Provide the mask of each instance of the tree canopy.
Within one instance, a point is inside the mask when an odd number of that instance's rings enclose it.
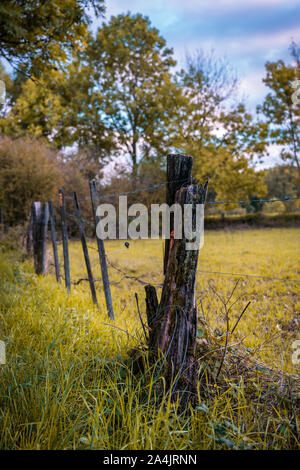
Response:
[[[104,12],[104,0],[53,0],[49,1],[27,0],[1,0],[0,5],[0,57],[7,60],[13,67],[21,69],[31,75],[38,76],[44,68],[51,69],[67,59],[69,53],[84,46],[88,31],[88,26],[92,20],[89,11],[91,7],[97,16]]]
[[[269,139],[271,143],[281,146],[280,154],[282,159],[297,167],[299,178],[300,176],[300,103],[291,99],[294,92],[293,84],[300,79],[300,49],[298,45],[293,42],[290,47],[291,56],[294,63],[287,64],[282,60],[275,62],[267,62],[265,66],[266,70],[266,76],[263,81],[270,90],[261,106],[258,106],[258,112],[264,116],[269,126]]]
[[[226,62],[215,57],[213,52],[206,54],[199,51],[193,56],[187,55],[187,67],[177,75],[177,80],[183,94],[185,101],[178,114],[175,114],[174,139],[175,147],[195,157],[195,175],[201,182],[209,176],[215,193],[219,197],[242,198],[252,193],[265,194],[265,187],[263,181],[263,175],[255,171],[249,164],[254,155],[262,155],[265,150],[266,143],[263,138],[266,133],[265,126],[255,122],[252,117],[247,111],[244,104],[236,100],[236,79]]]
[[[173,57],[173,51],[166,46],[166,42],[160,35],[157,29],[152,26],[149,19],[139,14],[135,15],[126,14],[112,17],[109,23],[104,25],[98,31],[96,39],[91,44],[89,50],[90,70],[96,88],[102,96],[103,123],[113,132],[116,152],[126,152],[130,157],[133,175],[137,173],[138,165],[142,159],[157,155],[166,151],[168,140],[168,126],[171,116],[175,112],[174,103],[179,92],[172,78],[170,70],[176,63]]]

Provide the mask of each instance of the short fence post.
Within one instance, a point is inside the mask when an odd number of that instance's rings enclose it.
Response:
[[[97,244],[100,262],[102,275],[103,284],[105,295],[107,310],[109,318],[114,319],[114,314],[111,293],[108,272],[104,244],[103,240],[99,238],[96,233]],[[95,225],[95,230],[101,218],[96,214],[96,206],[97,192],[95,182],[94,180],[90,182],[90,190],[91,200]]]
[[[66,214],[65,203],[64,190],[60,188],[59,193],[59,201],[61,218],[62,230],[63,251],[64,261],[65,284],[69,292],[71,291],[71,286],[70,269],[69,260],[68,237],[67,229]]]
[[[40,202],[35,202],[32,204],[33,236],[33,242],[34,262],[35,270],[36,274],[46,274],[47,266],[46,252],[47,246],[47,232],[48,228],[49,212],[48,203],[43,204],[42,208]]]
[[[49,210],[50,222],[51,232],[51,236],[53,249],[55,268],[57,282],[60,282],[60,268],[58,255],[57,246],[56,234],[55,223],[52,201],[48,201]]]
[[[78,198],[76,192],[73,193],[74,197],[75,206],[77,213],[77,220],[80,233],[83,251],[87,270],[90,287],[93,300],[94,304],[98,305],[97,297],[96,293],[94,277],[93,276],[87,247],[86,238],[85,232],[82,219],[81,214]]]

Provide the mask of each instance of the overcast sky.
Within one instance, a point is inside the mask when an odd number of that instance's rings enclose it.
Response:
[[[296,42],[300,42],[300,0],[130,0],[106,0],[106,21],[110,16],[128,12],[135,13],[139,12],[149,17],[152,23],[166,40],[168,45],[173,47],[176,60],[181,66],[184,60],[185,50],[192,52],[199,48],[209,51],[213,48],[218,56],[225,57],[235,70],[241,82],[240,92],[247,97],[248,104],[252,109],[262,100],[266,90],[262,82],[264,75],[264,65],[266,61],[275,61],[279,59],[289,60],[288,46],[293,38]]]

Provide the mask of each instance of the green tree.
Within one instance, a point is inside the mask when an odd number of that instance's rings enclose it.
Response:
[[[0,118],[0,134],[7,135],[13,138],[28,136],[45,140],[51,147],[61,150],[75,143],[80,153],[84,147],[84,152],[89,155],[90,159],[98,162],[108,156],[112,146],[112,132],[106,129],[103,121],[100,116],[102,107],[102,95],[94,90],[94,84],[91,78],[90,70],[86,61],[86,50],[75,53],[72,61],[62,70],[51,70],[41,75],[38,81],[24,78],[23,74],[19,73],[14,76],[8,95],[8,112]]]
[[[0,119],[2,117],[1,116],[5,116],[7,112],[9,104],[9,99],[8,101],[7,96],[11,94],[13,87],[13,81],[10,76],[10,75],[5,72],[4,66],[0,63],[0,80],[4,81],[5,87],[5,102],[4,104],[0,103]]]
[[[54,148],[61,149],[76,143],[80,151],[84,147],[92,158],[97,161],[108,154],[112,146],[112,133],[106,129],[104,124],[100,117],[102,101],[101,94],[94,92],[88,68],[81,65],[80,60],[76,59],[62,71],[52,70],[40,77],[38,82],[28,79],[22,83],[13,84],[11,88],[12,92],[10,101],[11,105],[10,111],[0,119],[0,134],[7,135],[14,138],[28,136],[43,139]],[[16,90],[20,85],[20,91]]]
[[[266,125],[255,122],[242,103],[236,103],[235,96],[237,85],[236,79],[226,62],[215,57],[214,53],[205,54],[199,50],[194,56],[187,55],[187,68],[179,73],[177,78],[186,101],[175,118],[174,133],[174,143],[175,147],[195,157],[195,175],[201,182],[209,176],[211,181],[211,187],[218,198],[244,198],[254,192],[263,195],[265,191],[262,173],[255,171],[250,162],[258,155],[262,155],[265,150]]]
[[[12,106],[9,112],[0,119],[0,130],[1,134],[9,135],[14,138],[29,136],[47,139],[55,147],[60,148],[64,145],[68,145],[69,141],[66,137],[66,129],[61,124],[64,110],[61,95],[50,88],[49,83],[55,82],[57,87],[62,77],[62,73],[58,71],[52,70],[47,75],[47,81],[42,78],[38,82],[28,79],[20,85],[21,89],[19,95],[13,104],[13,96],[15,88],[19,85],[12,86],[12,93],[9,100]]]
[[[267,198],[276,198],[283,199],[287,197],[300,197],[300,186],[298,182],[298,172],[297,168],[286,164],[284,165],[279,165],[269,169],[265,170],[266,175],[265,179],[268,191]],[[285,208],[290,211],[295,209],[299,205],[298,201],[288,201],[284,202]]]
[[[73,53],[73,60],[61,70],[52,70],[41,75],[38,82],[30,80],[24,81],[18,76],[12,93],[11,110],[5,119],[0,120],[0,132],[13,136],[33,135],[35,137],[48,139],[52,146],[60,149],[74,143],[80,148],[88,149],[91,158],[104,158],[113,154],[118,155],[129,156],[132,172],[136,176],[140,162],[145,159],[168,152],[169,140],[168,126],[172,115],[176,112],[175,106],[180,95],[180,91],[172,80],[170,69],[175,63],[172,57],[172,50],[167,48],[165,41],[151,25],[149,20],[141,16],[127,14],[112,18],[110,22],[99,29],[96,39],[89,38],[89,48]]]
[[[291,56],[294,63],[287,64],[282,60],[275,62],[267,62],[265,66],[266,70],[266,76],[263,81],[270,90],[261,106],[258,106],[258,112],[264,116],[269,126],[269,142],[280,146],[280,154],[282,159],[297,167],[298,171],[298,175],[300,179],[300,103],[292,99],[295,89],[293,85],[296,81],[300,79],[300,49],[298,45],[293,42],[290,47]]]
[[[46,68],[51,69],[67,59],[69,52],[83,47],[88,33],[88,27],[91,21],[89,10],[90,6],[98,17],[104,12],[104,0],[53,0],[49,1],[27,0],[8,0],[0,2],[0,58],[5,59],[15,68],[20,68],[27,73],[36,77]]]
[[[52,147],[60,149],[76,142],[80,148],[85,144],[90,127],[86,125],[94,119],[94,134],[88,139],[92,141],[94,135],[98,134],[97,143],[102,142],[96,149],[98,156],[107,150],[107,132],[98,117],[99,105],[95,95],[90,93],[91,82],[88,77],[82,70],[79,74],[80,63],[79,56],[86,48],[90,35],[88,28],[91,21],[91,6],[97,17],[104,12],[104,0],[56,0],[52,2],[40,2],[31,0],[26,2],[22,1],[8,1],[0,4],[0,58],[6,58],[14,68],[13,80],[6,75],[4,79],[7,90],[7,98],[6,107],[1,107],[0,124],[0,134],[10,136],[14,138],[27,136],[47,140]]]
[[[169,144],[168,127],[172,114],[176,112],[175,107],[179,91],[173,82],[170,70],[175,64],[172,54],[172,49],[166,47],[166,42],[159,34],[158,30],[152,27],[149,19],[139,14],[134,15],[128,14],[110,18],[110,22],[99,29],[96,39],[91,45],[89,52],[90,56],[90,65],[95,87],[102,96],[102,118],[106,128],[114,134],[115,154],[126,153],[129,157],[133,178],[137,175],[139,165],[142,160],[158,154],[162,155],[166,152]]]
[[[268,190],[268,198],[278,198],[293,197],[300,196],[300,188],[296,181],[297,172],[296,168],[291,167],[288,165],[279,165],[272,168],[265,170],[266,176],[266,182]]]

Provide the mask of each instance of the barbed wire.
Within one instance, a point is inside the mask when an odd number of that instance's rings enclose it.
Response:
[[[266,200],[262,199],[257,199],[250,201],[241,200],[239,201],[209,201],[205,203],[207,204],[215,205],[220,204],[240,204],[245,203],[243,204],[248,204],[252,202],[269,203],[279,202],[281,201],[300,200],[300,197],[286,197],[282,199],[270,199]],[[89,225],[90,226],[95,227],[95,223],[88,220],[82,217],[81,216],[82,221]],[[66,211],[66,215],[71,218],[77,220],[79,220],[77,216],[71,213]],[[54,209],[59,210],[58,206],[54,206]]]
[[[263,279],[273,280],[287,282],[295,282],[299,284],[300,280],[284,278],[269,276],[265,276],[253,274],[237,273],[232,273],[215,271],[197,270],[197,275],[198,273],[207,274],[214,274],[230,276],[251,277]],[[120,283],[124,279],[131,279],[142,284],[143,285],[147,285],[152,283],[144,281],[138,277],[129,275],[118,267],[114,266],[112,262],[108,258],[106,254],[107,260],[111,267],[116,270],[120,272],[124,276],[116,283]],[[98,251],[98,249],[88,244],[88,248]],[[83,220],[87,223],[94,227],[94,223],[92,223],[84,219]],[[67,213],[68,216],[77,219],[73,214]],[[163,287],[159,283],[156,287]]]
[[[119,193],[115,193],[96,197],[97,200],[111,198],[124,195],[133,194],[145,191],[156,189],[167,185],[173,183],[177,182],[188,183],[190,182],[190,180],[182,179],[178,180],[173,180],[162,183],[161,183],[147,187],[141,188],[134,190]],[[80,201],[90,200],[90,197],[84,197],[86,198],[77,199]],[[73,196],[65,196],[66,199],[73,200]]]
[[[292,200],[300,200],[300,197],[291,197],[287,196],[283,198],[273,199],[253,199],[249,200],[231,201],[207,201],[206,204],[212,204],[210,205],[219,204],[250,204],[253,202],[268,203],[289,201]]]
[[[95,227],[95,223],[88,220],[82,217],[81,216],[81,220],[87,224],[93,227]],[[76,220],[77,222],[78,220],[78,216],[77,216],[66,211],[66,215],[71,218]]]
[[[100,196],[98,194],[96,198],[97,200],[113,198],[119,196],[125,195],[134,194],[146,191],[154,190],[172,183],[178,182],[187,183],[191,183],[191,180],[182,179],[178,180],[172,180],[162,183],[129,191],[104,195]],[[248,204],[254,202],[266,203],[277,202],[284,202],[294,200],[300,200],[300,195],[299,197],[285,196],[284,198],[280,198],[266,199],[259,198],[250,200],[245,200],[233,201],[229,200],[219,201],[206,201],[206,204],[214,205],[217,204]],[[83,201],[90,200],[90,197],[78,198],[79,201]],[[66,195],[65,198],[69,200],[73,200],[73,196]]]
[[[258,198],[260,199],[242,200],[234,201],[230,200],[218,201],[206,201],[205,205],[213,205],[246,204],[250,204],[254,202],[263,203],[286,202],[296,200],[300,200],[300,197],[293,197],[287,196],[283,198],[267,199]],[[98,196],[97,199],[98,200],[119,196],[137,193],[148,190],[156,188],[167,184],[169,183],[162,183],[162,184],[150,187],[137,190],[120,193],[115,193],[110,195]],[[84,198],[78,199],[79,201],[88,200],[91,198]],[[65,196],[66,199],[74,199],[71,197]]]
[[[291,282],[300,282],[300,280],[291,279],[285,278],[275,277],[269,276],[265,276],[253,274],[233,273],[221,272],[215,271],[197,270],[197,275],[198,273],[211,274],[215,274],[233,276],[247,277],[251,277],[263,279],[273,280]]]
[[[284,278],[272,276],[265,276],[254,274],[238,273],[234,273],[203,270],[197,270],[197,274],[209,274],[231,276],[236,276],[279,281],[300,283],[300,280]],[[299,200],[300,197],[287,197],[280,199],[255,199],[251,201],[239,200],[241,201],[209,201],[205,204],[236,204],[256,202],[265,203],[272,203],[282,201]],[[120,284],[125,279],[130,279],[143,285],[147,285],[152,283],[143,280],[139,277],[130,275],[119,267],[113,264],[106,255],[108,264],[114,269],[122,274],[122,278],[118,281],[115,281],[109,284]],[[107,195],[108,197],[112,197],[118,195],[135,193],[149,189],[153,189],[168,184],[169,182],[137,190],[131,192],[121,193],[116,193],[113,195]],[[83,218],[82,221],[95,229],[95,223]],[[67,216],[78,221],[78,217],[72,213],[66,212]],[[98,251],[98,249],[88,244],[88,248]],[[83,278],[75,282],[77,284],[88,279]],[[162,287],[162,284],[157,284],[156,287]],[[53,209],[59,210],[58,206]],[[100,280],[95,280],[95,282],[102,281]],[[179,180],[173,180],[174,182]]]
[[[269,276],[264,276],[255,274],[235,273],[221,272],[217,271],[199,270],[197,269],[196,275],[201,274],[214,274],[230,276],[235,277],[235,276],[244,277],[256,278],[269,280],[273,280],[287,282],[295,282],[299,284],[300,280],[294,279],[285,278]],[[127,273],[121,268],[110,261],[106,254],[107,261],[110,266],[117,271],[123,275],[123,276],[120,280],[111,282],[110,284],[119,284],[125,279],[129,279],[139,283],[143,285],[152,285],[159,288],[163,288],[163,284],[154,284],[150,281],[145,281],[140,278],[146,276],[146,274],[141,276],[132,276]],[[77,279],[76,284],[78,284],[83,281],[90,281],[86,278],[82,278],[78,280]],[[89,245],[88,244],[88,248],[98,251],[98,249]],[[95,279],[94,282],[98,282],[102,281],[102,279]]]

